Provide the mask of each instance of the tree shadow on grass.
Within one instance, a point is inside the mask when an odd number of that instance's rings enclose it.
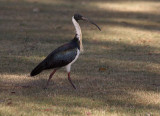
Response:
[[[9,7],[4,5],[1,9],[2,9],[2,14],[5,15],[4,13],[9,13],[8,10],[12,10],[12,14],[9,15],[11,16],[7,16],[9,20],[14,20],[16,23],[17,21],[21,23],[25,26],[25,22],[29,20],[31,24],[34,20],[34,24],[30,25],[32,27],[37,26],[39,31],[41,30],[40,26],[37,22],[45,22],[46,25],[50,23],[54,25],[61,24],[63,21],[63,24],[67,24],[70,19],[69,17],[71,17],[75,12],[79,12],[91,18],[95,18],[95,13],[97,18],[97,22],[101,24],[102,25],[112,25],[126,27],[131,27],[144,30],[159,31],[160,29],[160,25],[158,25],[160,16],[160,14],[148,13],[138,12],[134,12],[124,11],[126,12],[119,11],[107,10],[101,9],[95,6],[89,5],[88,6],[89,3],[104,2],[106,3],[124,1],[124,0],[104,1],[95,0],[91,2],[89,1],[75,1],[77,2],[70,1],[66,1],[64,0],[64,1],[51,4],[47,3],[48,4],[35,2],[32,3],[24,1],[20,2],[20,1],[15,2],[17,1],[11,2],[12,1],[7,2],[1,1],[1,4],[7,4],[12,5],[12,3],[17,5],[16,9],[13,7]],[[129,19],[133,19],[139,21],[146,21],[150,23],[144,24],[140,23],[136,24],[136,23],[128,21],[115,21],[111,19],[125,19],[125,20]],[[35,14],[32,10],[37,7],[40,8],[40,12],[36,13]],[[21,16],[21,18],[19,17],[13,18],[17,14]],[[159,4],[159,1],[153,0],[147,0],[149,1],[158,2]],[[44,27],[45,27],[45,25],[41,25]],[[24,9],[24,5],[25,3],[25,7]],[[2,19],[3,21],[3,17],[2,16]],[[156,23],[157,21],[157,24],[153,24]],[[4,19],[4,20],[8,20],[6,19]],[[140,1],[135,1],[138,2]],[[85,4],[82,3],[84,2]]]
[[[101,50],[101,52],[96,52],[96,49],[94,52],[86,51],[77,62],[73,65],[72,70],[72,79],[76,86],[77,86],[77,90],[74,90],[68,81],[66,72],[59,70],[53,78],[48,89],[43,91],[44,84],[45,85],[49,75],[49,71],[41,73],[38,77],[38,79],[25,79],[27,81],[21,82],[15,82],[7,83],[7,80],[3,80],[0,84],[5,86],[10,84],[11,86],[7,88],[8,93],[14,91],[17,92],[13,95],[19,98],[28,97],[32,101],[26,100],[24,102],[32,102],[36,104],[39,103],[51,105],[71,107],[77,106],[78,107],[85,107],[91,109],[97,108],[98,109],[102,109],[107,106],[119,108],[118,112],[125,112],[125,110],[131,110],[131,112],[135,112],[135,110],[140,109],[158,111],[159,107],[158,105],[138,103],[139,102],[135,101],[135,97],[128,91],[140,91],[155,92],[159,91],[159,81],[160,73],[153,72],[144,67],[148,62],[150,63],[159,64],[159,60],[156,63],[154,59],[157,59],[157,55],[153,60],[151,55],[145,55],[148,51],[156,49],[151,47],[147,48],[142,46],[137,46],[125,45],[121,43],[113,43],[105,42],[99,43],[97,44],[97,48],[102,48],[106,45],[112,45],[114,50],[110,50],[105,53],[106,49]],[[35,65],[37,64],[32,60],[26,60],[22,57],[18,59],[14,58],[8,58],[14,65],[8,69],[15,71],[13,72],[5,70],[8,67],[2,67],[5,69],[0,73],[9,74],[28,74],[33,67],[33,63]],[[47,97],[49,96],[53,96],[55,95],[66,97],[66,99],[73,99],[73,101],[67,102],[62,98],[59,101],[57,97]],[[118,45],[118,48],[123,48],[123,46],[130,46],[133,50],[129,51],[125,51],[125,49],[115,49]],[[24,66],[29,65],[27,69],[23,68],[23,70],[16,65],[25,65]],[[139,49],[144,57],[136,57]],[[143,63],[138,65],[144,68],[141,69],[134,64],[134,62]],[[106,71],[99,71],[99,67],[103,67],[107,68]],[[93,42],[88,41],[86,45],[94,46]],[[1,91],[6,91],[5,87],[1,87]],[[130,58],[125,58],[131,51]],[[18,60],[15,62],[11,61],[14,59]],[[64,76],[65,73],[65,77],[58,76],[59,74]],[[87,52],[91,52],[88,56]],[[128,64],[129,61],[133,65]],[[103,65],[101,62],[98,61],[103,61]],[[148,57],[146,61],[145,60],[146,57]],[[115,60],[119,60],[116,63]],[[122,64],[118,63],[122,61]],[[76,100],[80,98],[80,101]],[[103,56],[100,54],[104,53]],[[124,54],[122,55],[118,53]],[[82,99],[82,103],[80,102]],[[84,102],[86,99],[86,103]]]
[[[99,42],[87,41],[86,39],[85,44],[86,50],[84,54],[82,54],[77,64],[76,62],[74,67],[75,67],[83,72],[83,71],[87,69],[84,67],[82,68],[79,66],[81,61],[83,63],[82,66],[86,63],[90,65],[95,64],[97,67],[99,64],[102,65],[101,61],[105,64],[103,65],[107,65],[107,62],[111,63],[118,65],[113,61],[121,62],[125,64],[125,62],[129,63],[129,61],[132,65],[132,62],[136,64],[136,63],[140,63],[139,65],[145,66],[144,68],[146,67],[145,65],[152,63],[156,65],[160,64],[159,58],[160,56],[160,54],[158,53],[153,52],[159,50],[159,48],[147,46],[132,45],[119,42],[115,42],[103,41]],[[19,56],[15,54],[16,55],[12,55],[6,56],[7,55],[2,56],[1,61],[2,59],[1,66],[1,74],[6,73],[12,73],[13,71],[13,74],[22,73],[26,73],[30,72],[33,67],[31,69],[31,66],[35,66],[41,61],[48,55],[50,50],[48,50],[48,53],[44,51],[42,51],[42,52],[47,55],[44,55],[41,53],[41,55],[34,56],[36,55],[34,53],[38,50],[36,49],[28,55],[27,55],[24,53],[23,53]],[[29,49],[29,47],[22,50],[25,51],[25,49]],[[126,65],[124,65],[124,68],[128,66]],[[135,68],[136,68],[136,66],[132,66]],[[9,64],[13,63],[12,64],[12,65]],[[7,67],[10,66],[12,67]],[[95,45],[96,43],[96,47]],[[23,70],[22,68],[23,66]]]

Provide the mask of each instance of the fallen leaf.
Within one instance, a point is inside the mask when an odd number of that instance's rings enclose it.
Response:
[[[11,91],[12,95],[13,94],[17,93],[15,91]]]
[[[12,101],[11,101],[6,104],[8,105],[12,105]]]
[[[152,55],[152,53],[148,53],[148,55]]]
[[[52,109],[44,109],[44,111],[52,111]]]
[[[99,68],[99,71],[106,71],[107,69],[103,67]]]

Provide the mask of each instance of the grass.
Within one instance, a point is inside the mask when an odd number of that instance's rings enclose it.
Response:
[[[0,116],[53,116],[69,115],[100,116],[136,116],[144,116],[149,115],[158,116],[160,113],[160,83],[159,85],[160,77],[160,39],[160,12],[159,14],[160,2],[157,0],[149,0],[145,1],[139,0],[112,0],[114,1],[94,0],[91,1],[87,0],[76,1],[68,0],[24,0],[20,1],[16,0],[0,0],[0,44],[1,42],[0,51]],[[94,27],[84,22],[80,22],[83,34],[84,53],[80,55],[80,58],[73,64],[71,74],[72,79],[78,89],[73,91],[73,89],[68,81],[66,72],[62,69],[55,74],[47,90],[43,90],[49,75],[52,70],[43,72],[34,78],[29,77],[30,71],[53,50],[59,46],[71,40],[74,36],[74,28],[71,19],[72,16],[76,11],[96,22],[102,29],[101,33]],[[33,11],[38,8],[39,11]]]

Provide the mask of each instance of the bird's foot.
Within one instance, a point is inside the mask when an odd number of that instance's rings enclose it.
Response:
[[[72,83],[73,88],[76,89],[75,85]]]

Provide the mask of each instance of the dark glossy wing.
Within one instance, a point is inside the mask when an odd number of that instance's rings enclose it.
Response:
[[[72,41],[64,45],[63,45],[56,49],[52,52],[40,63],[33,69],[30,75],[33,76],[37,75],[38,74],[44,70],[47,69],[55,68],[59,68],[65,66],[70,63],[74,60],[77,54],[77,50],[80,49],[79,42],[77,38],[74,38]]]
[[[77,47],[73,44],[70,43],[66,44],[60,47],[55,50],[50,54],[49,54],[43,62],[45,62],[46,67],[45,69],[55,68],[59,68],[65,66],[70,63],[74,60],[77,54]]]

